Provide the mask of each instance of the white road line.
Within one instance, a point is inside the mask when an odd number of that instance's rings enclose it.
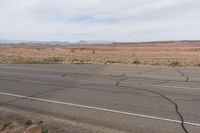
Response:
[[[91,109],[101,111],[107,112],[120,114],[125,115],[140,117],[145,118],[157,120],[172,122],[177,123],[181,123],[181,121],[177,120],[170,119],[164,118],[153,116],[151,116],[139,114],[126,112],[114,110],[102,108],[89,106],[76,104],[72,103],[63,102],[59,101],[50,100],[48,99],[44,99],[32,97],[20,95],[7,93],[1,92],[0,91],[0,95],[4,95],[9,96],[21,98],[33,100],[44,102],[52,103],[56,104],[67,105],[77,107],[88,109]],[[188,125],[196,126],[200,127],[200,124],[188,122],[183,122]]]

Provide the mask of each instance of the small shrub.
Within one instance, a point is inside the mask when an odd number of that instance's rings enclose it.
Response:
[[[96,53],[94,48],[92,51],[92,54],[95,54]]]
[[[25,124],[27,125],[31,125],[32,123],[32,121],[31,120],[27,120]]]
[[[71,62],[72,64],[76,64],[80,62],[80,60],[75,58],[76,59],[72,59]]]
[[[10,129],[12,129],[16,126],[13,124],[11,124],[9,128]]]
[[[88,50],[86,48],[80,48],[80,51]]]
[[[75,53],[75,49],[73,47],[71,50],[70,48],[70,53]]]
[[[176,61],[174,61],[169,64],[169,65],[173,67],[180,66],[181,66],[180,62]]]
[[[38,122],[41,124],[44,123],[42,120]]]
[[[119,61],[111,60],[107,60],[106,62],[105,60],[105,64],[113,64],[122,63]]]
[[[1,131],[3,131],[13,123],[11,122],[7,122],[9,123],[4,124],[2,128],[1,127]]]
[[[49,132],[48,129],[44,128],[42,129],[42,133],[48,133]]]
[[[56,63],[64,61],[62,58],[58,57],[48,57],[50,58],[45,58],[43,61],[47,63]]]
[[[155,63],[150,64],[153,66],[161,66],[161,64],[157,62]]]
[[[142,63],[137,59],[134,59],[136,60],[133,60],[132,64],[137,64],[135,65],[140,64]]]

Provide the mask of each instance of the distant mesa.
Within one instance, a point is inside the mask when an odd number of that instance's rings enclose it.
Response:
[[[88,42],[83,40],[79,40],[81,41],[77,42],[77,44],[88,44]]]
[[[14,40],[8,40],[0,39],[0,45],[5,45],[9,44],[12,45],[35,45],[35,46],[39,45],[46,46],[50,45],[61,46],[72,46],[77,45],[75,46],[94,45],[103,45],[120,46],[154,46],[175,47],[179,46],[200,47],[200,40],[190,40],[170,41],[159,41],[141,42],[116,42],[108,41],[88,40],[90,41],[81,40],[77,42],[61,41],[32,41]]]
[[[70,45],[77,44],[81,45],[94,44],[110,44],[113,42],[109,41],[95,41],[97,40],[89,41],[81,40],[77,42],[61,41],[32,41],[16,40],[8,40],[0,39],[0,44],[28,44],[33,45],[31,44],[36,45]]]

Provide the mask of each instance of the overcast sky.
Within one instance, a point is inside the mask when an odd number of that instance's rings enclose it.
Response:
[[[15,40],[22,40],[59,41],[68,41],[91,40],[122,41],[141,41],[164,40],[196,40],[200,39],[200,0],[0,0],[0,39]]]

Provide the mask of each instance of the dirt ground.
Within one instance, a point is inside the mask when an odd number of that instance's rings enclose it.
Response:
[[[57,117],[49,116],[48,116],[44,114],[36,114],[30,111],[26,111],[10,107],[8,108],[1,107],[0,110],[0,133],[26,133],[25,131],[29,128],[36,125],[41,129],[41,133],[109,133],[123,133],[125,132],[121,131],[104,127],[100,127],[95,125],[86,124],[79,121],[70,120]],[[28,133],[32,133],[32,132],[26,132]],[[38,132],[34,132],[33,133],[37,133]]]
[[[64,46],[60,46],[56,45],[52,46],[48,45],[37,45],[35,46],[26,44],[20,45],[0,45],[0,63],[14,63],[18,64],[19,63],[23,64],[40,63],[60,63],[65,64],[69,63],[86,64],[112,64],[116,63],[121,64],[147,65],[158,66],[191,66],[200,67],[200,42],[197,41],[193,42],[186,42],[162,42],[140,43],[119,43],[108,45],[84,45]]]

